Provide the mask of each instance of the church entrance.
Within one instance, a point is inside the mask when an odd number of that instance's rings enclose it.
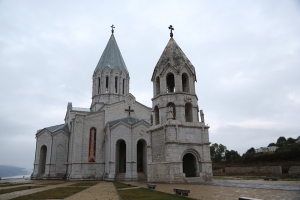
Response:
[[[147,144],[145,140],[142,139],[138,141],[137,146],[137,158],[136,156],[137,164],[137,169],[138,179],[141,180],[147,180]]]
[[[185,173],[186,177],[196,177],[196,170],[197,168],[196,159],[194,155],[190,153],[188,153],[184,155],[183,160],[183,173]]]
[[[116,159],[117,163],[116,162],[117,166],[117,170],[115,170],[119,173],[126,173],[126,144],[124,140],[119,140],[117,143],[116,153],[117,153]]]
[[[45,173],[46,158],[47,152],[47,147],[44,145],[43,145],[40,150],[39,166],[38,173],[39,174],[41,175]]]
[[[137,172],[146,172],[147,159],[146,158],[147,153],[146,146],[146,142],[143,140],[139,140],[137,144]]]

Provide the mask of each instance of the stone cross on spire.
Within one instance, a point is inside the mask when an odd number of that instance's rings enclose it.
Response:
[[[170,31],[170,36],[172,39],[173,35],[172,30],[174,30],[173,26],[171,25],[167,28],[169,28],[171,32]]]
[[[112,24],[111,28],[112,28],[111,32],[114,33],[114,28],[116,27]]]

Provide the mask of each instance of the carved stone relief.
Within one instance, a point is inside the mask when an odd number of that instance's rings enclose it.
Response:
[[[184,102],[187,103],[189,102],[190,104],[192,102],[192,98],[188,96],[184,96]]]

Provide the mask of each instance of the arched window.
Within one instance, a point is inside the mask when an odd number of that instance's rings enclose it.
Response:
[[[166,78],[167,84],[167,93],[171,93],[175,91],[175,79],[173,74],[171,73],[169,73]]]
[[[100,88],[101,85],[100,78],[98,78],[98,94],[100,94],[101,90],[101,86]]]
[[[123,88],[122,89],[123,91],[122,92],[124,96],[125,90],[124,92],[125,88],[125,79],[123,79]]]
[[[185,92],[189,92],[189,79],[187,74],[185,73],[183,73],[182,76],[182,91]]]
[[[89,155],[88,162],[95,162],[95,158],[96,146],[96,130],[95,128],[91,128],[90,130],[89,145]]]
[[[160,77],[158,77],[160,76],[156,77],[156,95],[160,94]]]
[[[109,89],[109,78],[110,77],[106,76],[106,87],[105,92],[108,93]]]
[[[173,119],[176,119],[176,111],[175,104],[171,102],[167,104],[167,108],[172,107],[173,111],[173,117],[174,115]]]
[[[155,125],[159,124],[159,111],[158,106],[155,106],[154,110],[155,124]]]
[[[186,103],[185,106],[185,116],[186,122],[193,122],[192,108],[192,104],[190,103]]]
[[[115,93],[118,93],[118,77],[115,77]]]

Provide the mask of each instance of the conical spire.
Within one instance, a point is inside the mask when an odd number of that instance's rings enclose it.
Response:
[[[187,66],[193,75],[194,74],[196,77],[195,69],[191,62],[190,61],[187,57],[173,38],[171,37],[162,54],[155,67],[154,73],[156,71],[161,72],[163,71],[165,67],[167,67],[168,64],[172,66],[175,70],[179,72],[183,66]]]
[[[111,36],[103,53],[95,69],[94,73],[95,73],[100,70],[102,70],[107,67],[111,68],[112,69],[117,68],[124,72],[128,73],[126,66],[121,54],[114,36],[114,34],[111,34]]]

